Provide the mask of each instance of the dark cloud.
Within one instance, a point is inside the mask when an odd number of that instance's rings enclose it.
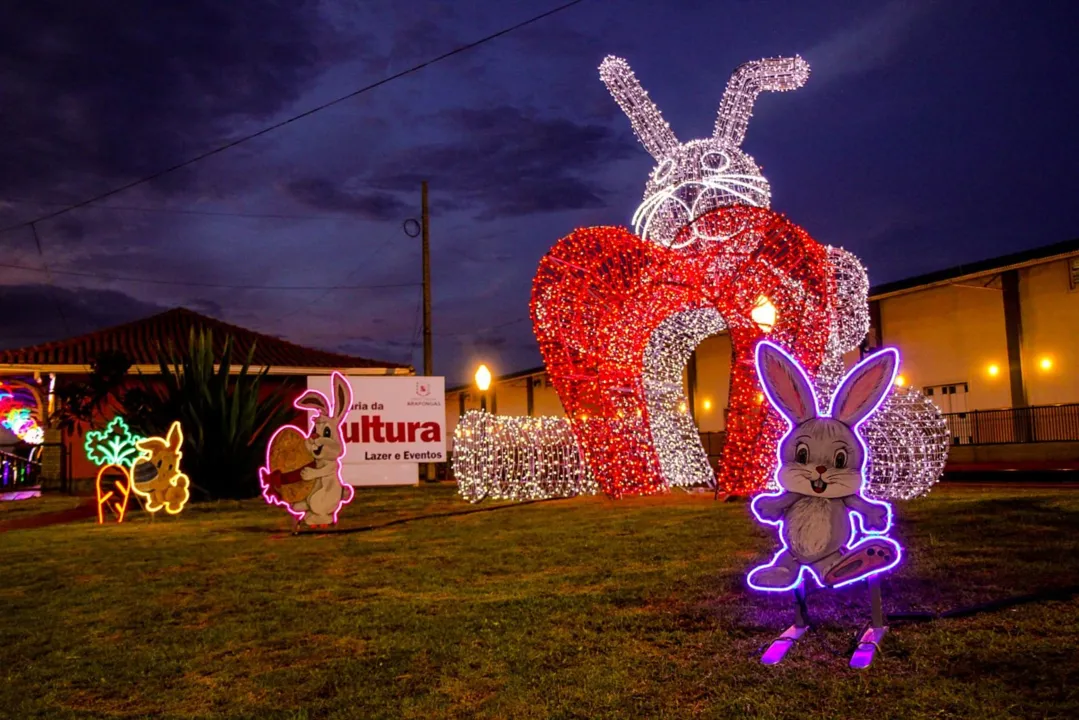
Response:
[[[0,321],[0,345],[5,349],[39,344],[87,333],[98,329],[131,321],[163,311],[168,308],[139,300],[120,291],[100,289],[69,289],[37,284],[0,286],[0,303],[4,308],[3,317]]]
[[[90,4],[79,0],[39,0],[23,3],[6,3],[0,38],[0,136],[19,140],[0,144],[0,194],[54,194],[60,186],[78,194],[155,171],[207,149],[232,131],[229,123],[272,115],[293,102],[320,70],[320,40],[333,33],[319,15],[317,0],[270,2],[263,0],[187,0],[182,3],[123,0]],[[162,187],[174,189],[188,177],[182,174],[172,176]]]
[[[306,178],[287,183],[286,190],[293,198],[315,209],[334,212],[345,212],[357,215],[364,219],[379,221],[402,219],[415,208],[389,192],[372,191],[352,193],[323,178]]]
[[[503,105],[484,109],[464,108],[447,111],[439,118],[453,139],[446,142],[407,151],[379,168],[370,180],[390,190],[413,190],[424,178],[453,194],[457,209],[475,209],[482,220],[599,207],[606,203],[606,192],[591,176],[609,163],[631,157],[637,152],[633,139],[604,125],[543,116],[534,109]]]

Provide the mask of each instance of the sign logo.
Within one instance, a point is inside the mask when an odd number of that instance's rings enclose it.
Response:
[[[423,382],[416,382],[416,395],[420,397],[426,397],[430,395],[431,391],[431,387],[429,383]]]

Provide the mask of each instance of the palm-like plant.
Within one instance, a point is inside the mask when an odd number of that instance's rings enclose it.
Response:
[[[125,415],[133,429],[146,435],[162,435],[173,420],[180,420],[184,433],[184,466],[193,486],[212,498],[248,498],[258,494],[257,470],[264,460],[266,446],[272,433],[294,416],[285,385],[265,393],[262,384],[267,368],[256,374],[249,373],[254,350],[252,345],[238,374],[230,375],[234,345],[232,336],[226,336],[219,362],[215,368],[212,333],[207,330],[196,333],[192,328],[186,352],[177,353],[174,347],[158,351],[161,375],[127,391],[122,400]]]

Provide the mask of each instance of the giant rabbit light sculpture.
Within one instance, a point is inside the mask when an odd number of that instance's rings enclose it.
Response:
[[[700,443],[680,379],[691,350],[706,337],[727,329],[733,345],[728,433],[718,485],[732,494],[763,490],[770,475],[757,459],[771,456],[782,427],[777,417],[760,411],[752,348],[767,335],[780,339],[807,366],[816,371],[825,357],[837,291],[828,251],[798,226],[769,209],[771,189],[753,160],[741,147],[754,102],[762,91],[794,90],[808,79],[809,65],[799,57],[755,61],[739,67],[728,82],[712,137],[680,143],[625,61],[611,56],[602,63],[599,74],[629,118],[639,139],[657,161],[634,219],[637,234],[613,227],[580,229],[557,243],[542,260],[533,285],[532,310],[534,327],[546,366],[595,477],[612,496],[658,492],[674,485],[710,483],[714,477]],[[773,310],[774,322],[758,321],[761,307]]]
[[[843,355],[860,347],[868,329],[868,279],[859,261],[847,251],[818,244],[804,230],[770,209],[771,188],[753,159],[740,148],[759,93],[798,89],[809,79],[809,65],[798,56],[749,62],[736,69],[726,87],[712,137],[680,142],[624,60],[609,56],[600,67],[600,76],[628,117],[641,142],[656,162],[633,220],[636,233],[617,227],[582,228],[559,241],[542,259],[534,280],[531,307],[533,326],[545,363],[592,476],[610,496],[657,493],[675,485],[715,484],[717,493],[750,494],[764,490],[771,480],[771,459],[783,428],[782,419],[762,406],[752,353],[765,336],[781,343],[813,375],[822,395],[829,395],[843,371]],[[732,346],[727,436],[717,479],[699,440],[681,378],[690,353],[705,337],[727,330]],[[904,442],[939,432],[939,423],[906,423]],[[887,447],[895,435],[887,423],[880,423],[869,437],[874,446]],[[869,469],[884,476],[873,487],[886,488],[895,463]],[[907,402],[899,413],[922,412],[924,405]],[[928,463],[923,473],[934,483],[940,468]]]

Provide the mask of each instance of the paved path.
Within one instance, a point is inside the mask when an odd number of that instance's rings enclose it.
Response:
[[[52,525],[68,523],[97,516],[94,498],[89,498],[84,504],[67,510],[33,515],[0,522],[0,533],[12,530],[17,530],[44,527]]]

